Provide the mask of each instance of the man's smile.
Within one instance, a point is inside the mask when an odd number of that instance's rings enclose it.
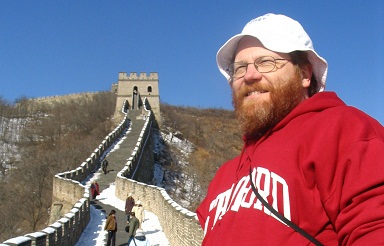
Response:
[[[270,91],[263,90],[261,91],[255,91],[251,92],[246,95],[248,98],[248,96],[257,95],[269,92]]]

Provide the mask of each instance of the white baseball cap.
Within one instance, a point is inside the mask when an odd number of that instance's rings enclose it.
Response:
[[[238,34],[229,39],[219,50],[217,54],[217,62],[220,72],[226,77],[229,82],[230,76],[226,70],[234,60],[235,55],[238,43],[244,36],[251,36],[257,38],[262,44],[266,48],[272,51],[282,53],[289,53],[295,51],[307,51],[308,60],[312,65],[313,72],[317,80],[319,91],[324,91],[328,66],[326,60],[318,55],[315,51],[312,42],[310,38],[303,28],[300,23],[286,16],[269,13],[254,19],[247,23],[240,34]]]

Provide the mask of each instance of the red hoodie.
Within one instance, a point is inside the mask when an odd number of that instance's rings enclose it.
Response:
[[[207,195],[197,210],[197,215],[205,234],[203,245],[311,245],[308,240],[278,219],[260,203],[252,191],[250,184],[249,171],[252,170],[252,181],[271,206],[325,245],[384,245],[384,128],[375,120],[357,109],[347,106],[332,92],[321,92],[304,101],[293,110],[269,132],[258,140],[246,140],[241,155],[229,161],[220,167],[209,187]]]

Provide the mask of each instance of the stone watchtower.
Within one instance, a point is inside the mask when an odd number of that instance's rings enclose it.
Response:
[[[128,100],[128,110],[143,110],[143,102],[145,97],[146,97],[153,112],[157,120],[160,120],[160,100],[158,82],[158,74],[155,72],[151,72],[148,77],[147,74],[143,72],[139,74],[132,72],[128,75],[124,72],[119,72],[118,82],[112,86],[112,90],[117,94],[116,107],[116,111],[120,111],[123,105],[124,101]]]

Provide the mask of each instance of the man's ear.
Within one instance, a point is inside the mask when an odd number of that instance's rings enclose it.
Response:
[[[309,88],[313,71],[312,70],[312,65],[308,63],[309,64],[306,64],[301,67],[302,77],[302,84],[303,88]]]

